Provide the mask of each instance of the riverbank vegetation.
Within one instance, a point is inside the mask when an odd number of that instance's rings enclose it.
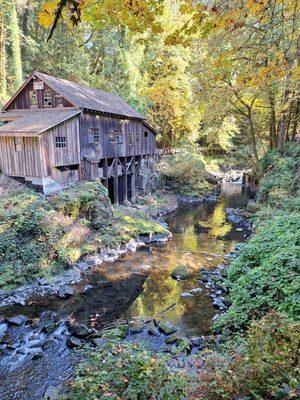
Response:
[[[151,207],[147,210],[117,208],[112,208],[106,190],[100,182],[82,182],[47,198],[22,184],[18,185],[12,179],[2,177],[1,184],[4,193],[0,198],[0,289],[11,289],[21,284],[34,282],[38,277],[48,277],[62,272],[84,257],[101,251],[105,249],[114,248],[126,243],[132,238],[151,235],[155,233],[164,235],[168,232],[158,223],[151,218]]]

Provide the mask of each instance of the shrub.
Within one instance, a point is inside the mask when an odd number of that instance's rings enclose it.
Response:
[[[282,315],[272,312],[259,322],[254,322],[250,328],[244,345],[224,354],[213,354],[208,358],[205,366],[197,377],[196,387],[189,396],[190,399],[205,400],[231,400],[235,399],[246,400],[295,399],[300,397],[299,369],[300,323],[294,323]]]
[[[173,371],[168,365],[168,359],[160,354],[154,355],[149,351],[144,349],[142,344],[119,343],[115,340],[110,339],[105,342],[103,350],[96,349],[89,351],[87,355],[88,359],[79,369],[79,375],[72,385],[72,389],[68,399],[77,400],[90,400],[95,399],[102,400],[106,399],[113,400],[123,399],[124,400],[145,400],[149,399],[174,400],[185,399],[186,378],[182,373]]]
[[[300,300],[298,296],[298,290],[300,286],[299,264],[300,254],[300,243],[299,239],[300,225],[300,214],[290,215],[284,214],[264,223],[244,247],[238,258],[233,261],[228,271],[227,285],[230,291],[232,304],[227,312],[217,321],[217,327],[222,330],[235,332],[244,330],[253,319],[257,319],[264,316],[269,310],[274,309],[285,312],[294,319],[299,318],[300,313]]]
[[[212,182],[212,178],[206,170],[206,167],[202,155],[192,146],[182,147],[180,154],[174,155],[164,156],[158,166],[159,173],[160,171],[162,184],[168,186],[176,193],[183,195],[198,196],[205,195],[211,192],[213,187]]]

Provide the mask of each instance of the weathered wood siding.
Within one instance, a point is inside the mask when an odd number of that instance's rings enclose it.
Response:
[[[16,150],[15,137],[0,137],[0,143],[1,163],[0,167],[3,173],[11,176],[22,177],[41,177],[42,175],[41,161],[39,149],[38,137],[24,137],[18,138],[20,141],[19,151]]]
[[[44,84],[44,89],[37,90],[38,107],[33,107],[36,108],[54,108],[58,106],[58,99],[57,95],[61,97],[59,93],[50,88],[48,85]],[[31,108],[30,105],[30,101],[29,92],[34,90],[33,85],[33,81],[39,82],[43,82],[37,78],[36,80],[31,79],[25,87],[21,91],[7,108],[7,110],[20,109],[27,109]],[[49,106],[45,107],[44,104],[44,91],[49,89],[51,93],[52,101],[52,106],[50,107]],[[74,107],[67,99],[63,98],[63,102],[62,107]]]
[[[77,116],[45,132],[40,135],[40,144],[42,160],[42,165],[44,176],[52,176],[53,172],[53,167],[58,167],[62,166],[75,165],[80,163],[80,155],[79,132],[79,120]],[[56,137],[66,137],[66,148],[56,148]]]
[[[155,154],[156,142],[155,133],[144,125],[143,121],[128,119],[123,119],[111,116],[98,115],[85,112],[80,119],[80,144],[83,158],[85,156],[94,160],[106,158],[110,158],[149,154]],[[122,137],[120,142],[111,143],[111,134],[115,131],[119,131]],[[93,135],[89,131],[90,128],[95,129],[99,129],[99,144],[94,143]]]

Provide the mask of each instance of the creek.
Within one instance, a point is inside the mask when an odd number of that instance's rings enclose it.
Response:
[[[226,209],[246,207],[249,197],[240,184],[225,183],[217,201],[198,204],[183,204],[173,213],[163,218],[173,235],[171,240],[165,243],[149,244],[134,253],[127,254],[113,263],[104,263],[87,272],[86,277],[74,287],[74,294],[66,299],[50,296],[40,299],[33,299],[27,306],[13,306],[0,309],[1,317],[6,318],[21,314],[26,316],[32,323],[20,326],[9,326],[9,340],[0,345],[0,400],[40,400],[49,386],[57,386],[69,380],[74,374],[74,370],[82,354],[69,349],[66,345],[67,330],[64,322],[67,318],[77,322],[100,328],[117,320],[130,320],[137,317],[146,319],[162,317],[177,327],[180,334],[189,337],[210,335],[214,317],[217,311],[213,306],[209,290],[199,280],[199,269],[214,269],[220,264],[229,262],[229,255],[238,243],[245,241],[249,234],[249,230],[238,223],[227,218]],[[189,266],[189,279],[179,282],[170,276],[172,269],[180,264]],[[45,311],[52,311],[57,314],[55,327],[47,332],[44,327],[50,314]],[[201,287],[200,293],[194,296],[182,297],[182,293]],[[151,338],[157,348],[162,344],[161,339]],[[42,346],[42,353],[31,350]],[[131,335],[128,340],[140,337]],[[32,347],[33,341],[41,340]],[[145,332],[141,332],[141,337],[145,337]]]

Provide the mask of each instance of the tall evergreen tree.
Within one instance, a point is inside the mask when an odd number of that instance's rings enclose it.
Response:
[[[0,101],[6,100],[5,99],[7,95],[7,90],[6,69],[6,50],[5,46],[6,40],[6,34],[5,13],[5,6],[6,4],[4,0],[0,3]]]
[[[16,5],[15,1],[12,1],[10,7],[10,19],[9,23],[11,39],[12,55],[13,70],[14,80],[14,86],[18,87],[23,83],[22,70],[21,48],[20,43],[20,32],[17,13],[16,9]]]

